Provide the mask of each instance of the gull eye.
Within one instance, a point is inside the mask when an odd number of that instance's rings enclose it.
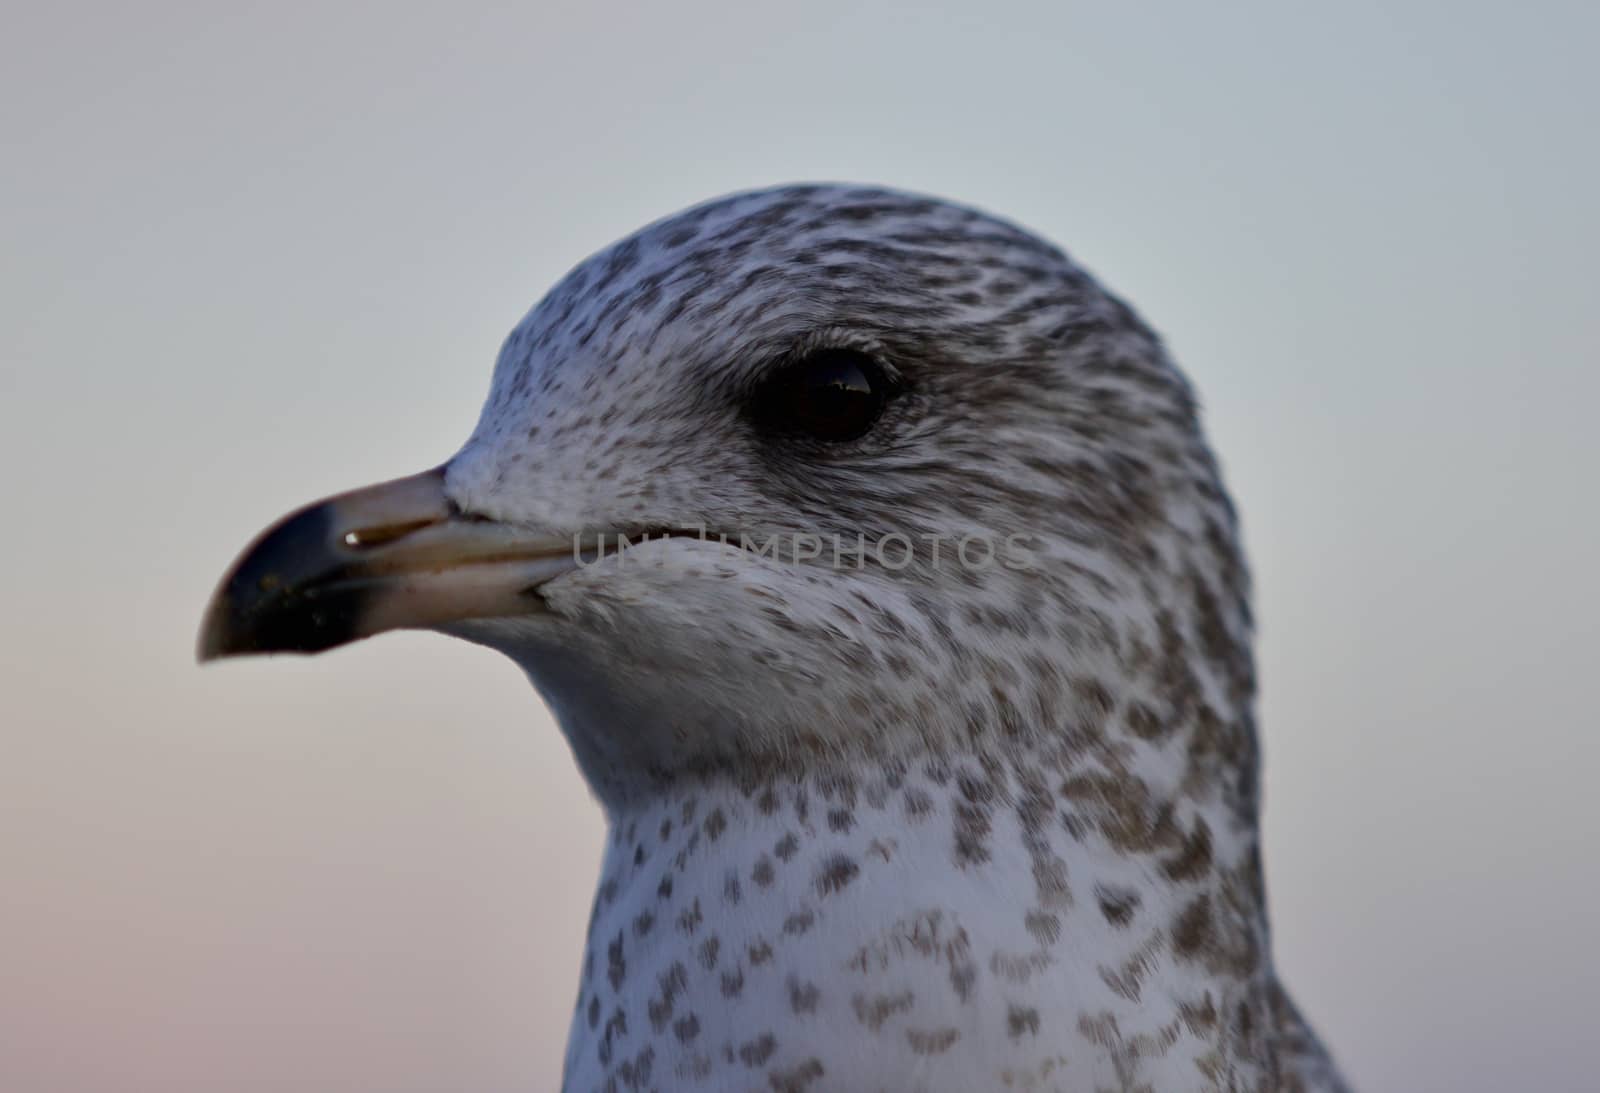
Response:
[[[763,426],[774,431],[834,443],[857,439],[866,433],[879,419],[894,388],[881,366],[868,354],[852,349],[831,348],[815,351],[785,366],[766,380],[755,393],[754,414]]]

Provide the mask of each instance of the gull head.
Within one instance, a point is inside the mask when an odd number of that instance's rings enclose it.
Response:
[[[810,184],[723,197],[650,225],[579,264],[513,329],[497,360],[489,396],[473,436],[442,468],[313,504],[267,530],[226,575],[202,623],[201,657],[324,649],[399,627],[437,629],[505,652],[524,668],[558,717],[590,782],[607,801],[694,771],[758,771],[848,757],[1090,735],[1117,710],[1118,731],[1136,735],[1203,708],[1250,701],[1248,586],[1233,518],[1187,384],[1141,319],[1053,246],[1006,221],[942,200],[870,188]]]

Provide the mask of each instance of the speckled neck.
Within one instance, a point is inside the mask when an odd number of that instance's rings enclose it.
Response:
[[[1058,747],[1013,749],[1006,755],[925,756],[782,778],[696,777],[615,813],[594,911],[567,1063],[566,1089],[980,1090],[1001,1089],[1279,1087],[1287,1073],[1304,1069],[1291,1044],[1298,1021],[1272,975],[1255,831],[1236,827],[1225,806],[1157,798],[1090,755]]]

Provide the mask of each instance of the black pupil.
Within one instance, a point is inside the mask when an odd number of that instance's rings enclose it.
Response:
[[[789,366],[768,383],[760,395],[758,410],[769,425],[784,431],[801,433],[816,439],[836,442],[858,438],[870,429],[882,411],[887,394],[887,384],[882,370],[870,357],[856,350],[820,350]]]

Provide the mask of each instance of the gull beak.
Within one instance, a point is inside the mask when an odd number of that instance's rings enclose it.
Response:
[[[446,498],[442,468],[336,496],[294,512],[263,532],[229,569],[206,608],[197,646],[198,660],[272,652],[315,653],[397,628],[428,628],[458,620],[538,613],[543,609],[538,587],[581,564],[571,540],[464,514]]]

